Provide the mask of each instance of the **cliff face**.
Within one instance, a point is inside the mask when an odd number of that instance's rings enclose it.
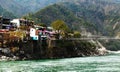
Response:
[[[33,44],[33,49],[32,47],[30,48],[34,50],[30,51],[33,53],[30,53],[33,57],[33,59],[36,58],[34,59],[47,58],[67,58],[76,57],[91,56],[98,55],[102,55],[106,54],[107,50],[97,41],[98,42],[94,41],[93,42],[91,41],[80,41],[64,40],[49,40],[48,42],[44,41],[43,44],[41,44],[37,42],[34,43],[34,41],[31,45]],[[24,52],[26,52],[29,53],[28,50]],[[25,49],[23,48],[22,48],[23,50]],[[95,42],[97,43],[94,43]]]
[[[60,41],[55,41],[56,44],[53,46],[51,44],[51,47],[49,47],[47,52],[48,56],[47,54],[48,58],[59,58],[74,57],[80,57],[87,56],[98,55],[99,53],[95,45],[92,43],[85,41],[72,41],[58,40]]]
[[[38,41],[31,41],[31,40],[26,42],[18,41],[20,42],[16,41],[12,42],[13,45],[9,49],[7,48],[9,51],[9,53],[5,53],[2,51],[0,51],[0,56],[2,59],[2,56],[6,56],[10,57],[10,61],[12,57],[13,60],[19,59],[17,60],[32,59],[45,59],[52,58],[50,59],[63,58],[67,58],[78,57],[89,56],[102,55],[106,54],[106,50],[105,47],[103,51],[103,49],[99,42],[94,43],[96,42],[94,41],[83,41],[85,40],[80,41],[64,40],[48,40],[50,41],[43,40],[42,43]],[[8,44],[8,45],[10,44],[11,46],[11,43]]]

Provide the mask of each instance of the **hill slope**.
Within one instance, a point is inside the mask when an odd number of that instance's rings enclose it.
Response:
[[[12,13],[7,11],[8,10],[3,9],[0,5],[0,16],[1,16],[12,19],[12,18],[16,18],[15,17]]]
[[[93,25],[89,23],[81,18],[76,17],[76,15],[70,10],[64,6],[60,4],[61,5],[57,4],[53,4],[55,5],[51,5],[39,11],[34,14],[29,14],[26,16],[25,17],[25,18],[34,20],[35,21],[37,22],[35,23],[43,23],[49,26],[53,21],[58,20],[62,20],[66,22],[67,25],[68,23],[68,26],[72,29],[77,30],[81,30],[81,27],[84,27],[89,26],[89,28],[93,28],[95,26],[91,26]]]
[[[118,34],[120,31],[120,27],[119,29],[120,23],[120,0],[73,0],[75,1],[71,0],[0,0],[0,5],[5,9],[10,12],[14,13],[14,15],[21,16],[26,14],[30,12],[35,12],[32,16],[31,14],[31,18],[38,19],[37,21],[39,22],[46,23],[44,24],[50,25],[51,22],[57,19],[61,19],[63,20],[70,26],[74,29],[78,29],[79,30],[81,26],[85,27],[87,30],[95,33],[96,32],[96,34],[111,35],[111,36],[114,35]],[[51,4],[57,3],[59,2],[63,2],[65,3],[61,3],[54,5],[52,5]],[[36,12],[38,10],[40,10],[41,11]],[[47,5],[51,5],[50,7]],[[47,8],[43,8],[45,9],[42,8],[45,7]],[[95,32],[94,31],[95,29]]]
[[[94,25],[98,32],[102,33],[100,34],[109,35],[114,35],[120,31],[120,27],[119,29],[120,23],[120,2],[117,1],[120,1],[120,0],[108,0],[110,1],[106,0],[77,0],[74,2],[67,2],[63,4],[66,7],[70,9],[73,13],[77,15],[78,18],[82,18],[87,21],[88,21]]]
[[[43,9],[32,15],[30,16],[38,19],[42,19],[39,21],[46,24],[49,24],[49,26],[51,22],[57,19],[61,19],[65,21],[65,22],[71,26],[72,26],[73,29],[77,29],[78,30],[82,27],[86,28],[89,31],[95,34],[110,35],[112,36],[117,34],[120,30],[119,25],[120,27],[120,2],[119,2],[120,0],[108,0],[110,1],[106,0],[73,0],[75,1],[70,2],[72,1],[57,4],[49,6],[44,9]]]
[[[0,4],[2,7],[10,12],[11,12],[17,16],[19,17],[31,12],[35,12],[49,5],[59,2],[64,1],[62,0],[0,0]]]
[[[1,7],[12,13],[16,16],[20,16],[20,15],[24,14],[24,13],[26,9],[23,9],[23,6],[22,6],[18,3],[13,0],[0,0],[0,3]],[[23,13],[23,11],[24,11],[24,12]]]
[[[120,3],[120,0],[0,0],[0,5],[5,9],[10,12],[11,12],[17,16],[19,16],[19,17],[31,12],[35,12],[49,5],[51,5],[55,3],[62,2],[70,2],[74,3],[79,4],[79,2],[86,2],[84,1],[90,2],[95,1],[99,2],[100,1],[104,1],[105,4],[105,2]],[[88,6],[87,4],[86,6]]]

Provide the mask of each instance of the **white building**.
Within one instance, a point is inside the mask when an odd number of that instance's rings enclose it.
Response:
[[[35,22],[31,21],[24,19],[14,19],[10,22],[16,25],[18,29],[21,25],[28,25],[26,26],[30,25],[34,25],[32,24]]]
[[[36,35],[36,29],[32,28],[30,28],[30,37],[34,40],[38,40],[38,35]]]
[[[14,19],[10,22],[17,26],[18,29],[20,26],[20,19]]]

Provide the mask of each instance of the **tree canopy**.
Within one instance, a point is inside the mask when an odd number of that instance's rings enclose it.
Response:
[[[57,35],[61,35],[64,39],[65,38],[69,35],[67,35],[70,29],[69,28],[66,23],[62,20],[57,20],[53,22],[52,22],[51,26],[52,26],[54,30],[59,34]]]
[[[57,21],[52,22],[51,26],[54,27],[52,28],[59,32],[65,32],[69,30],[68,26],[66,25],[64,21],[60,20],[55,20]]]

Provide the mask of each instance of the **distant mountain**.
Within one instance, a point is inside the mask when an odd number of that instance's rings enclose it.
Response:
[[[56,20],[62,20],[66,22],[67,25],[68,23],[68,26],[72,29],[77,30],[81,30],[82,27],[89,27],[89,30],[95,31],[93,30],[97,31],[96,30],[95,26],[82,18],[78,18],[74,12],[73,12],[69,9],[63,5],[61,4],[53,4],[55,5],[51,5],[41,10],[40,10],[37,12],[33,14],[29,14],[25,16],[24,17],[31,20],[32,19],[33,20],[38,24],[39,23],[43,23],[49,26],[50,26],[51,23]]]
[[[37,22],[41,22],[46,24],[49,25],[50,25],[51,22],[57,19],[61,19],[63,20],[70,26],[74,29],[80,30],[79,29],[82,27],[86,28],[86,30],[87,30],[94,33],[98,34],[109,35],[115,35],[119,33],[120,31],[120,0],[0,0],[0,3],[1,7],[19,17],[27,14],[32,12],[34,14],[29,14],[29,15],[32,19],[34,18]],[[46,7],[47,6],[49,7]]]
[[[41,9],[42,9],[47,6],[50,5],[61,2],[73,2],[73,3],[77,2],[75,3],[79,2],[83,2],[87,1],[88,2],[92,2],[93,0],[0,0],[0,5],[5,9],[10,12],[11,12],[15,15],[19,17],[25,15],[25,14],[33,12],[33,13]],[[97,2],[101,1],[108,2],[116,3],[120,3],[120,0],[97,0],[98,1]],[[97,1],[95,0],[93,1]]]
[[[50,26],[50,24],[54,21],[60,19],[58,20],[62,20],[65,21],[68,25],[69,27],[73,28],[77,28],[77,26],[82,24],[84,21],[82,21],[82,19],[77,18],[72,11],[65,7],[61,5],[55,4],[53,5],[51,5],[39,11],[34,14],[29,14],[26,16],[25,16],[27,19],[32,18],[32,20],[36,21],[36,23],[43,23],[49,26]]]
[[[106,0],[75,0],[73,1],[67,1],[63,3],[59,3],[51,6],[49,6],[41,10],[36,13],[35,13],[30,16],[34,18],[40,19],[39,21],[44,23],[50,25],[51,22],[57,19],[61,19],[63,20],[73,28],[78,30],[82,27],[87,28],[85,29],[91,32],[96,34],[109,35],[116,35],[119,31],[120,33],[120,4],[119,2],[120,0],[108,0],[110,1]],[[67,11],[68,13],[65,12]],[[69,16],[71,17],[68,17]]]
[[[27,9],[31,12],[33,12],[45,7],[51,4],[52,4],[62,1],[60,0],[13,0],[18,3],[24,7],[24,9]]]
[[[15,18],[15,17],[12,13],[7,11],[8,10],[4,9],[0,6],[0,16],[2,16],[6,18],[11,18],[9,19]]]
[[[21,5],[13,0],[0,0],[0,3],[1,7],[12,13],[16,16],[18,16],[19,14],[19,16],[23,14],[24,14],[25,11]]]
[[[75,0],[71,2],[70,1],[65,3],[60,3],[64,6],[72,11],[78,18],[82,18],[83,20],[88,22],[94,26],[94,29],[95,27],[97,33],[95,34],[110,35],[116,35],[120,30],[120,0]],[[86,27],[87,30],[88,28],[88,31],[92,30],[88,27],[90,26]]]
[[[0,0],[0,4],[2,7],[10,12],[14,13],[15,15],[19,17],[26,14],[31,12],[35,12],[49,5],[59,2],[64,1],[62,0]]]

